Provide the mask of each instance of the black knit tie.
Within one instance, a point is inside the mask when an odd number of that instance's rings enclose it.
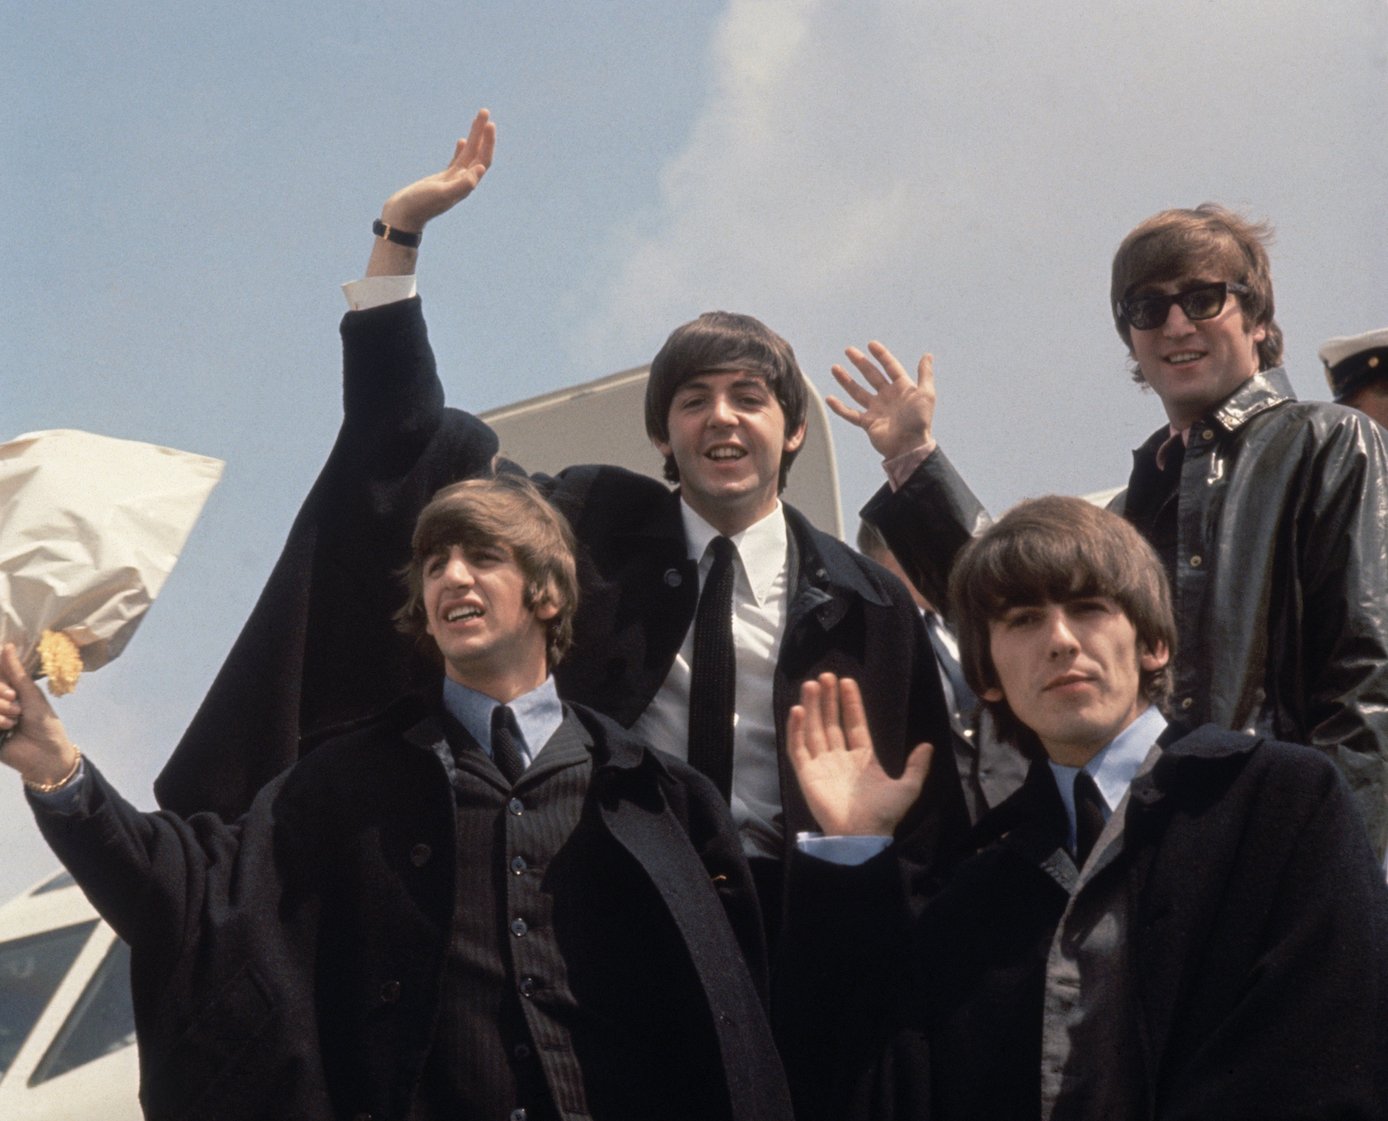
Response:
[[[732,634],[732,594],[735,577],[736,548],[728,538],[719,535],[710,542],[713,558],[696,610],[690,696],[688,757],[690,764],[710,778],[726,800],[730,800],[733,763],[733,724],[735,697],[735,655]]]
[[[514,784],[525,769],[525,763],[518,746],[514,717],[508,706],[499,705],[492,711],[491,732],[491,747],[493,761],[509,783]]]
[[[1082,868],[1105,825],[1104,807],[1105,803],[1094,779],[1088,772],[1081,770],[1076,776],[1074,784],[1074,796],[1076,819],[1076,864]]]

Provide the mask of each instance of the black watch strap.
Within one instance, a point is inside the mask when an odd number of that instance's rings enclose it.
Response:
[[[375,236],[409,248],[419,248],[422,238],[422,233],[404,231],[388,225],[378,218],[373,221],[372,229]]]

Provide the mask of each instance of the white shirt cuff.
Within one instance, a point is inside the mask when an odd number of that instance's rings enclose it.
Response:
[[[865,863],[888,847],[892,838],[885,836],[827,836],[812,832],[799,832],[796,838],[797,848],[806,855],[840,865],[857,865]]]
[[[413,298],[417,293],[416,276],[412,274],[405,276],[380,276],[363,278],[341,285],[351,311],[361,311]]]

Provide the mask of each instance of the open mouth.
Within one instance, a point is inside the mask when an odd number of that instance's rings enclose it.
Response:
[[[1189,351],[1183,351],[1166,356],[1164,361],[1171,365],[1182,366],[1190,364],[1199,360],[1204,356],[1203,352]]]
[[[453,623],[481,617],[483,613],[480,608],[473,606],[458,606],[447,611],[444,616],[446,622]]]
[[[727,461],[740,460],[748,454],[744,449],[736,446],[724,445],[710,449],[705,453],[706,457],[715,461]]]

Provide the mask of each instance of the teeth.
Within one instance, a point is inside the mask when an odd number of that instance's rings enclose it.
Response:
[[[730,459],[741,458],[746,454],[742,449],[729,447],[719,447],[711,450],[707,455],[713,459]]]
[[[1199,352],[1182,352],[1168,356],[1167,361],[1176,364],[1182,364],[1197,360],[1202,356]]]
[[[468,607],[466,608],[457,608],[447,613],[446,617],[446,621],[451,622],[458,621],[467,618],[476,617],[481,615],[480,609]]]

